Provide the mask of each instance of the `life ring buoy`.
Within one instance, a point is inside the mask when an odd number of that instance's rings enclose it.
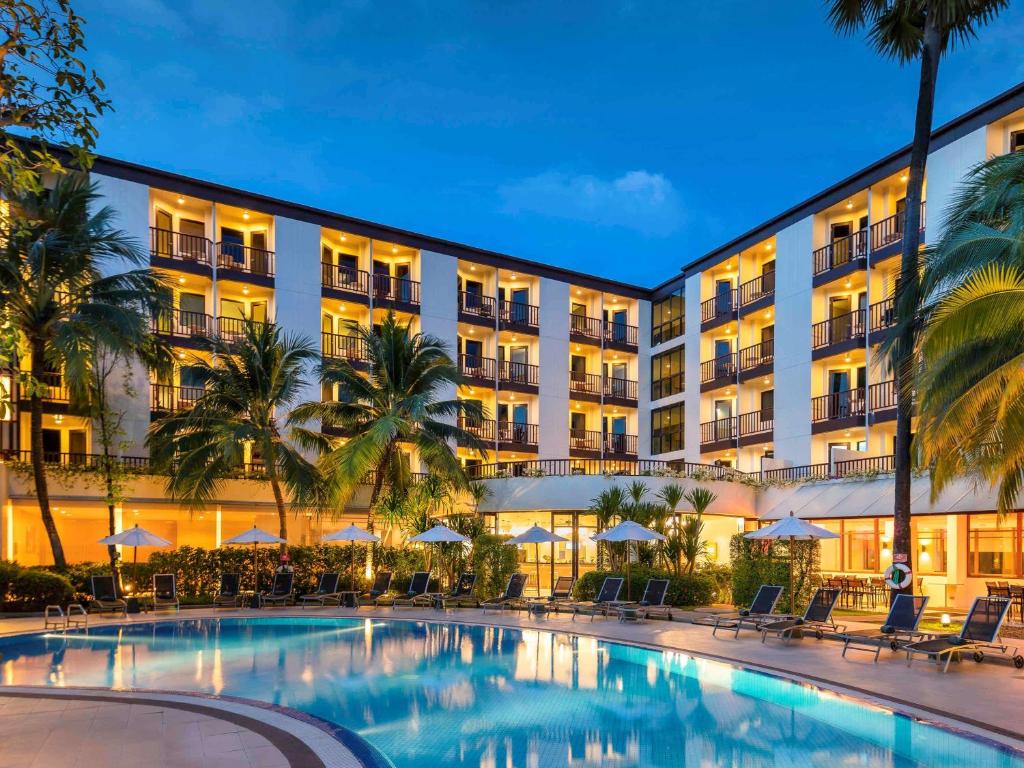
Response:
[[[912,583],[912,572],[908,565],[901,563],[896,563],[889,566],[884,573],[884,578],[886,585],[893,589],[901,590],[906,588]],[[898,581],[896,578],[897,574],[902,574]]]

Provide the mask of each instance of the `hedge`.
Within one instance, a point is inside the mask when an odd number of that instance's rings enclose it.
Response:
[[[789,602],[789,542],[746,539],[743,534],[735,534],[731,540],[730,549],[732,577],[732,603],[738,606],[749,606],[761,584],[771,584],[783,586],[784,590],[778,605],[788,610]],[[794,579],[797,609],[801,610],[809,602],[819,570],[820,558],[820,541],[794,541]]]
[[[714,598],[716,590],[715,581],[711,576],[698,572],[691,574],[674,575],[665,571],[639,566],[631,568],[630,576],[630,594],[633,600],[641,600],[648,578],[664,578],[670,580],[665,602],[670,605],[684,607],[710,605]],[[590,600],[596,596],[604,579],[609,576],[627,576],[623,571],[589,571],[578,580],[574,590],[575,598],[582,600]],[[620,597],[626,600],[627,589],[624,583]]]
[[[49,604],[65,605],[73,601],[74,594],[72,585],[67,577],[44,570],[20,567],[17,563],[0,562],[0,609],[13,612],[39,611]]]

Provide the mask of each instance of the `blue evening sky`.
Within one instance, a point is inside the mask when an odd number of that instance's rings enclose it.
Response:
[[[680,266],[910,140],[918,71],[878,58],[860,38],[840,39],[828,27],[818,0],[679,2],[522,2],[319,0],[81,0],[75,4],[88,21],[89,58],[106,81],[117,111],[101,120],[101,153],[577,270],[649,286],[675,275]],[[967,50],[945,58],[940,75],[936,125],[1024,80],[1024,4],[1015,4]]]

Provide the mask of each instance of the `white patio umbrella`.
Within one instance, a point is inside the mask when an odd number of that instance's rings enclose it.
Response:
[[[355,580],[354,571],[356,542],[375,543],[380,541],[379,537],[362,529],[353,523],[346,528],[327,535],[322,540],[326,542],[351,542],[350,573],[350,584],[353,590],[355,589]]]
[[[631,599],[630,574],[630,542],[663,541],[667,538],[664,535],[640,525],[634,521],[626,520],[609,529],[593,536],[592,540],[616,543],[627,542],[626,572],[627,600]]]
[[[139,546],[152,546],[157,547],[170,546],[171,542],[135,524],[132,528],[126,529],[118,533],[100,539],[98,543],[109,545],[133,546],[133,573],[137,580],[137,550]]]
[[[535,523],[532,527],[523,533],[504,542],[509,545],[524,545],[532,543],[535,544],[535,559],[538,596],[540,593],[540,577],[539,544],[544,543],[555,543],[568,541],[568,539],[541,527]]]
[[[793,590],[794,582],[793,542],[797,540],[814,540],[840,538],[838,534],[798,518],[790,511],[789,515],[764,528],[745,534],[745,538],[756,540],[775,540],[786,539],[790,542],[789,555],[789,579],[790,613],[795,613],[795,596]]]
[[[223,541],[221,545],[253,545],[253,557],[254,591],[259,594],[257,548],[260,543],[274,543],[279,544],[287,541],[255,526],[240,534]]]
[[[470,540],[465,536],[440,523],[436,523],[433,527],[426,531],[410,538],[409,541],[413,542],[434,544],[447,543],[468,543]],[[429,573],[431,569],[429,554],[427,567]]]

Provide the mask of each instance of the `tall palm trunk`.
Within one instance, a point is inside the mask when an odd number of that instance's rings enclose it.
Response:
[[[105,402],[98,410],[98,417],[103,455],[103,467],[108,513],[108,531],[111,536],[116,534],[116,504],[113,471],[114,473],[113,460],[110,451],[110,426],[108,422],[108,415]],[[116,584],[120,587],[120,576],[118,564],[118,554],[116,545],[110,544],[107,548],[111,571]]]
[[[34,339],[31,345],[30,373],[33,383],[30,404],[30,424],[31,458],[36,493],[43,525],[48,537],[55,566],[63,571],[67,566],[65,555],[50,507],[47,478],[45,471],[43,435],[43,417],[42,398],[37,388],[45,369],[43,342]]]
[[[287,550],[287,512],[279,481],[275,471],[270,470],[268,474],[276,505],[279,519],[279,537],[284,540],[279,545],[279,552],[282,556],[286,554]]]
[[[895,479],[893,561],[911,564],[911,480],[912,458],[911,450],[912,386],[916,361],[916,343],[918,327],[916,317],[920,288],[918,265],[921,210],[925,169],[929,149],[937,75],[942,46],[942,34],[936,25],[933,13],[928,13],[924,27],[919,88],[907,191],[901,269],[897,284],[897,307],[913,315],[899,318],[902,324],[896,348],[898,358],[894,361],[895,386],[898,393],[894,465]],[[905,591],[913,592],[914,585],[912,581]]]

